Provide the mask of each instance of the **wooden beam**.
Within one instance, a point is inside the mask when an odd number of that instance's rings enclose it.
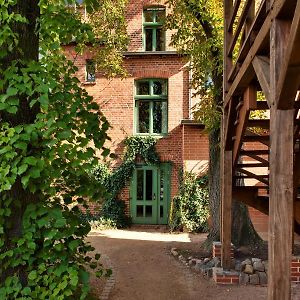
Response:
[[[222,212],[221,241],[222,245],[221,256],[221,264],[223,268],[227,269],[231,269],[231,243],[232,211],[232,155],[232,151],[224,151],[223,154],[222,182]]]
[[[269,183],[267,179],[269,178],[269,175],[258,175],[251,172],[247,170],[240,168],[236,169],[236,172],[239,172],[248,176],[235,176],[235,178],[253,178],[265,184],[267,184]]]
[[[269,268],[268,299],[289,300],[291,296],[290,275],[290,268],[292,249],[293,215],[293,150],[294,146],[293,141],[293,110],[277,110],[274,106],[271,109],[271,126],[270,130],[271,138],[270,165],[270,194],[269,233]]]
[[[278,80],[284,58],[283,51],[284,46],[280,40],[286,41],[288,23],[274,18],[270,32],[270,101],[271,105],[270,114],[270,138],[271,142],[270,149],[270,168],[269,192],[270,196],[269,207],[269,236],[268,257],[269,261],[268,300],[291,300],[291,295],[290,268],[292,253],[293,211],[294,191],[294,143],[293,139],[294,121],[294,109],[282,110],[278,110],[278,92],[277,88]]]
[[[255,56],[252,63],[253,66],[259,82],[263,92],[265,96],[268,103],[269,108],[270,106],[269,102],[270,86],[270,65],[269,58],[265,56]]]
[[[270,11],[257,35],[255,40],[248,54],[243,62],[238,74],[232,83],[230,88],[224,100],[224,106],[227,107],[231,98],[235,94],[238,87],[240,87],[242,80],[244,85],[247,85],[253,79],[251,75],[250,77],[249,74],[254,69],[249,67],[252,66],[252,61],[254,57],[255,57],[263,42],[267,37],[270,31],[271,24],[274,18],[276,18],[279,13],[284,5],[286,0],[278,0],[272,3]]]
[[[278,55],[282,55],[282,61],[279,72],[277,87],[276,99],[277,107],[281,109],[290,109],[293,105],[297,91],[299,87],[300,81],[300,54],[299,50],[300,44],[300,2],[297,1],[295,12],[292,22],[286,22],[285,26],[280,26],[283,28],[280,32],[276,45],[281,48],[281,53],[278,53]]]
[[[245,90],[243,98],[243,105],[239,112],[239,115],[238,124],[236,128],[235,134],[236,140],[234,141],[233,148],[233,167],[237,164],[240,150],[241,149],[242,141],[247,126],[247,122],[249,118],[250,110],[256,107],[256,89],[254,86],[250,86]]]

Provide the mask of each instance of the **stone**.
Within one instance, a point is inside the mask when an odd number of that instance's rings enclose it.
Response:
[[[200,272],[201,270],[201,268],[203,264],[202,262],[200,263],[201,262],[196,262],[195,266],[194,267],[195,271],[196,271]]]
[[[191,259],[191,261],[190,259],[188,263],[189,265],[190,266],[194,266],[196,264],[196,260],[195,259]]]
[[[218,257],[214,257],[214,258],[206,263],[206,266],[211,268],[214,267],[219,267],[220,265],[220,259]]]
[[[172,248],[171,250],[171,254],[176,257],[179,255],[179,254],[176,248]]]
[[[207,268],[209,267],[204,268],[204,265],[201,270],[202,275],[208,277],[212,277],[213,271],[213,269],[211,268]]]
[[[262,260],[258,258],[252,258],[251,260],[253,265],[255,262],[261,262]]]
[[[188,260],[192,260],[193,258],[194,257],[190,256],[189,255]]]
[[[265,268],[261,261],[257,261],[253,262],[253,267],[254,271],[264,272],[265,270]]]
[[[241,262],[242,266],[248,265],[252,265],[252,263],[250,259],[247,259]]]
[[[249,275],[244,273],[240,273],[239,279],[239,283],[242,284],[248,284],[249,282]]]
[[[261,285],[267,285],[268,282],[267,275],[265,272],[257,272],[258,276],[259,276],[259,280]]]
[[[254,272],[253,267],[253,266],[249,264],[246,264],[244,269],[243,272],[247,274],[253,274],[253,270]]]
[[[203,262],[206,263],[208,263],[210,260],[210,258],[204,258]]]
[[[251,274],[253,275],[249,275],[249,280],[250,284],[256,285],[260,285],[258,284],[260,283],[258,274]]]
[[[235,270],[236,271],[241,272],[242,270],[242,266],[241,262],[237,261],[234,268]]]
[[[261,263],[263,263],[265,270],[266,274],[268,271],[268,261],[264,261]]]

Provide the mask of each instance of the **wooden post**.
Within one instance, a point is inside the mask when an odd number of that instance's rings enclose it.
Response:
[[[278,94],[282,93],[277,88],[278,81],[284,56],[284,52],[286,45],[286,28],[285,23],[275,19],[271,25],[270,40],[270,101],[271,105],[270,128],[270,138],[271,142],[270,149],[270,189],[269,212],[269,272],[268,295],[268,300],[289,300],[291,296],[290,269],[292,254],[293,209],[294,191],[293,184],[294,178],[293,174],[294,170],[294,143],[293,139],[294,111],[292,108],[285,110],[278,109]]]
[[[231,269],[231,238],[232,216],[232,151],[224,151],[223,155],[222,182],[222,209],[221,207],[222,214],[221,241],[222,245],[221,258],[221,264],[224,269]]]

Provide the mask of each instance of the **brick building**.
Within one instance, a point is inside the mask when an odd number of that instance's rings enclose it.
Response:
[[[128,22],[127,30],[130,40],[128,52],[124,53],[124,66],[129,75],[126,79],[116,78],[108,80],[99,73],[93,74],[92,53],[87,53],[77,58],[75,62],[79,69],[78,77],[84,87],[99,105],[112,127],[109,131],[111,142],[107,145],[120,159],[123,152],[124,146],[123,142],[125,138],[132,135],[153,136],[157,138],[157,151],[162,162],[159,168],[137,163],[130,185],[122,191],[120,196],[126,203],[127,212],[132,217],[133,223],[156,224],[167,224],[170,204],[178,189],[178,173],[182,168],[198,171],[206,166],[208,161],[208,141],[202,126],[190,119],[192,102],[189,81],[190,76],[186,60],[170,47],[171,32],[164,30],[162,26],[168,8],[163,5],[163,1],[137,0],[129,1],[126,18]],[[66,47],[67,53],[71,56],[75,55],[73,47]],[[114,163],[120,164],[122,160],[118,159]]]
[[[125,201],[127,212],[132,218],[133,223],[150,224],[167,224],[171,200],[178,191],[178,173],[182,169],[200,174],[206,171],[208,163],[208,139],[203,126],[192,119],[191,109],[195,101],[191,96],[192,92],[189,88],[190,75],[187,61],[170,46],[172,32],[162,29],[163,20],[168,12],[168,8],[163,5],[164,1],[138,0],[129,0],[126,17],[127,21],[127,30],[130,40],[128,52],[124,53],[124,66],[129,75],[126,79],[116,78],[109,80],[99,73],[94,73],[93,60],[92,54],[88,52],[81,56],[77,56],[72,46],[66,46],[67,54],[71,57],[76,58],[75,63],[79,69],[78,77],[84,87],[99,105],[102,112],[107,118],[112,127],[109,131],[111,142],[105,145],[119,158],[111,163],[113,167],[117,167],[121,162],[121,158],[124,148],[124,139],[131,135],[154,136],[158,139],[156,148],[162,162],[159,168],[137,163],[131,182],[120,194],[120,198]]]

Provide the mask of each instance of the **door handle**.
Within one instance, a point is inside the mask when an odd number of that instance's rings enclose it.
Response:
[[[154,200],[156,200],[156,194],[154,192],[153,199]]]

